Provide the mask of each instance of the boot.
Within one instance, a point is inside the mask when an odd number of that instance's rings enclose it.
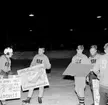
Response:
[[[24,103],[30,103],[31,97],[27,97],[27,99],[21,101]]]
[[[80,103],[77,105],[85,105],[85,103]]]
[[[0,105],[3,105],[2,101],[0,99]]]
[[[40,103],[41,105],[42,101],[42,97],[38,97],[38,103]]]
[[[6,105],[6,104],[5,100],[1,101],[0,99],[0,105]]]
[[[77,105],[85,105],[85,103],[81,104],[81,103]]]

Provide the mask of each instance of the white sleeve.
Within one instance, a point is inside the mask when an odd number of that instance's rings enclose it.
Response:
[[[37,55],[35,55],[30,65],[31,66],[35,66],[36,65]]]
[[[72,63],[76,63],[76,56],[73,56],[72,61]]]
[[[45,56],[44,61],[45,67],[46,69],[50,69],[51,67],[50,61],[49,60],[47,56]]]

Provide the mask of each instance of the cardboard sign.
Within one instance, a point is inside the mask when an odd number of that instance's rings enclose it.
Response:
[[[11,99],[20,98],[21,96],[21,82],[20,78],[14,75],[12,78],[5,79],[3,78],[0,79],[0,100]]]
[[[92,80],[93,84],[93,88],[94,98],[94,103],[95,105],[99,105],[100,98],[99,91],[99,80],[95,79]]]
[[[27,68],[20,70],[18,70],[18,74],[21,78],[21,83],[23,91],[29,90],[31,88],[37,88],[43,86],[48,86],[49,84],[48,78],[47,77],[46,72],[44,68],[44,65],[42,64],[39,65]]]
[[[64,72],[63,75],[77,76],[80,77],[86,77],[90,71],[91,68],[92,70],[93,66],[94,65],[88,64],[76,64],[70,63],[69,65]]]

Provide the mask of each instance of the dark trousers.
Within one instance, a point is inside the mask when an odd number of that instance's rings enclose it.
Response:
[[[99,90],[100,96],[100,100],[99,105],[107,105],[108,101],[108,88],[105,88],[100,86]]]

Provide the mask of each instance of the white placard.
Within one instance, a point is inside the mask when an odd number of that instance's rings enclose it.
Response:
[[[44,65],[42,64],[39,65],[27,68],[20,70],[18,70],[18,74],[21,78],[22,86],[23,91],[29,90],[31,88],[37,88],[43,86],[48,86],[49,84],[49,83],[46,72],[44,68]]]
[[[0,100],[11,99],[20,98],[21,96],[21,79],[19,77],[15,76],[12,77],[7,79],[1,78],[0,81]]]

